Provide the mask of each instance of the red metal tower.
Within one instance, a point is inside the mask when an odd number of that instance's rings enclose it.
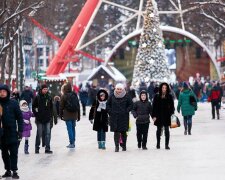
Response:
[[[60,73],[65,72],[64,71],[66,67],[69,62],[73,61],[71,58],[85,30],[85,29],[93,15],[96,8],[100,2],[102,0],[87,0],[79,15],[61,45],[57,53],[53,59],[52,60],[47,70],[46,75],[56,75]],[[79,51],[80,55],[84,52]]]

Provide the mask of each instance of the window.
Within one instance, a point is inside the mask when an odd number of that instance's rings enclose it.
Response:
[[[38,58],[39,56],[43,56],[43,48],[37,48],[37,54]]]
[[[38,65],[39,67],[43,67],[43,59],[38,59]]]

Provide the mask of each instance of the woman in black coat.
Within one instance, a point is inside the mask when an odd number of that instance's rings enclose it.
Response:
[[[163,127],[165,130],[165,147],[168,151],[170,149],[169,146],[169,141],[170,135],[169,128],[171,124],[171,115],[174,114],[174,103],[172,95],[170,93],[170,89],[168,84],[166,83],[162,83],[159,88],[159,93],[155,95],[155,96],[153,100],[153,110],[152,115],[155,127],[156,125],[157,127],[156,135],[157,139],[157,149],[160,149],[160,138]]]
[[[114,132],[115,152],[119,152],[119,141],[120,135],[121,133],[123,143],[122,146],[122,150],[125,151],[126,151],[126,146],[127,136],[126,132],[128,131],[129,125],[129,112],[132,110],[133,104],[132,100],[128,94],[127,95],[123,84],[118,83],[116,86],[113,94],[112,94],[107,102],[107,108],[110,118],[110,129],[113,133]]]
[[[93,123],[93,119],[94,119],[93,130],[98,132],[97,133],[98,147],[100,149],[106,149],[105,145],[106,137],[106,133],[108,130],[108,114],[106,108],[106,104],[108,97],[108,92],[102,89],[100,90],[99,90],[97,94],[96,101],[94,101],[90,110],[89,117],[90,122]]]

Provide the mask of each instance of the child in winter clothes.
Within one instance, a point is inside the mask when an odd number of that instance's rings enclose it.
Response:
[[[106,103],[108,98],[108,94],[105,90],[101,89],[97,94],[97,96],[96,101],[94,101],[90,110],[89,117],[90,122],[93,124],[93,130],[97,131],[97,135],[98,147],[100,149],[106,149],[105,145],[106,137],[106,133],[108,130],[108,114],[106,108]],[[93,118],[94,120],[94,125],[93,122]]]
[[[22,137],[26,137],[25,138],[24,153],[27,154],[29,154],[28,150],[29,146],[29,138],[31,134],[32,126],[30,120],[32,116],[33,118],[33,114],[30,110],[28,106],[28,104],[25,100],[21,100],[20,103],[20,110],[22,111],[23,119],[23,130]]]
[[[148,96],[146,91],[144,90],[142,90],[139,96],[140,100],[134,103],[132,114],[133,114],[134,118],[136,118],[137,135],[138,147],[139,148],[143,147],[142,148],[143,150],[147,150],[146,144],[147,144],[148,131],[149,127],[150,120],[150,116],[152,113],[152,106],[150,102],[148,100]]]

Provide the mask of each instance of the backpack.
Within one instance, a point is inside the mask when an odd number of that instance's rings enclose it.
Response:
[[[68,93],[67,98],[66,96],[65,109],[69,112],[78,112],[79,110],[79,101],[77,96],[73,91],[72,93]]]

